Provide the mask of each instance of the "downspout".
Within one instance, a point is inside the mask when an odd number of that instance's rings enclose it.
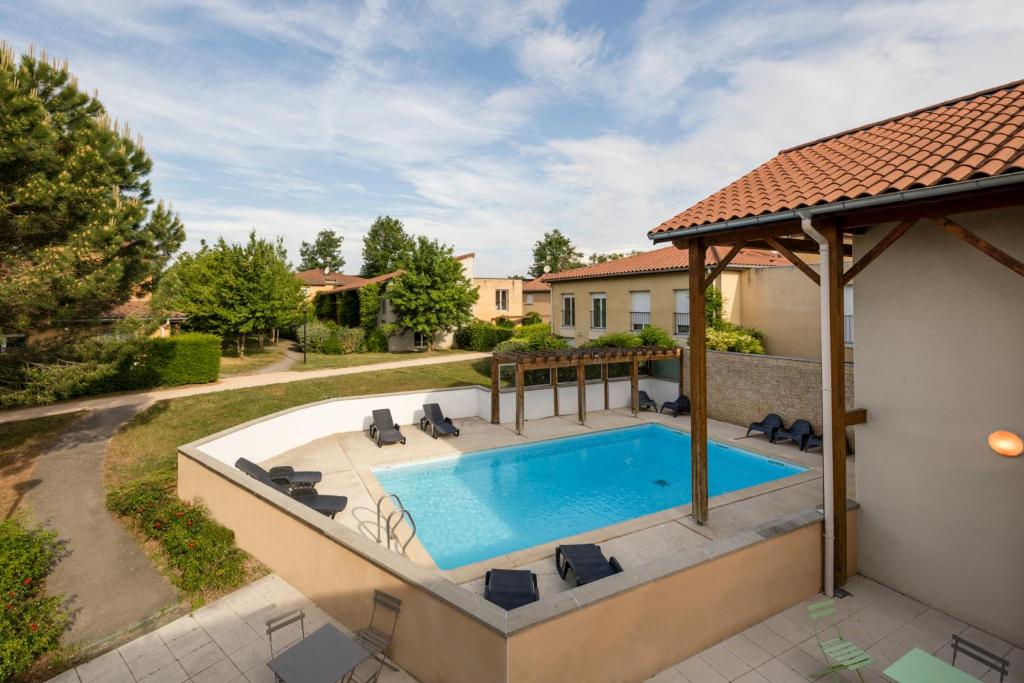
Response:
[[[835,525],[834,512],[832,418],[831,343],[830,345],[831,321],[829,263],[829,247],[827,239],[813,227],[810,212],[800,211],[798,215],[801,221],[801,230],[819,244],[820,312],[822,389],[823,451],[824,562],[823,570],[824,578],[824,594],[831,598],[834,593],[835,547]]]

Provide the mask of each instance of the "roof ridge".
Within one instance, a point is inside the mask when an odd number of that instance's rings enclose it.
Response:
[[[991,87],[961,96],[869,123],[858,126],[780,150],[778,155],[787,153],[818,144],[837,138],[852,134],[897,121],[901,119],[912,117],[930,111],[994,94],[1001,91],[1008,90],[1024,85],[1024,78]]]

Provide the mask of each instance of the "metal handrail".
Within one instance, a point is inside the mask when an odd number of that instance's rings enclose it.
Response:
[[[391,539],[393,538],[397,541],[397,535],[393,535],[393,530],[397,531],[397,527],[403,519],[407,519],[412,531],[408,539],[400,547],[400,551],[404,556],[407,547],[416,535],[417,529],[413,518],[410,512],[403,507],[393,511],[388,516],[386,520],[386,527],[387,547],[391,550]],[[396,514],[400,515],[393,528],[391,525],[391,519]]]
[[[382,515],[381,512],[381,507],[384,501],[388,499],[394,499],[397,503],[396,509],[404,509],[404,505],[398,495],[393,493],[384,493],[378,500],[376,506],[377,522],[376,541],[379,545],[381,541],[381,534],[380,536]]]

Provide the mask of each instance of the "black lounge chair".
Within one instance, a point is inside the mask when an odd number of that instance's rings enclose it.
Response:
[[[648,395],[646,391],[638,391],[638,407],[640,411],[646,408],[657,410],[658,406],[656,402]]]
[[[235,462],[235,467],[249,475],[258,478],[257,474],[262,473],[275,483],[286,487],[290,489],[311,488],[322,481],[322,473],[318,471],[295,471],[291,466],[277,466],[267,470],[255,463],[244,458],[240,458]]]
[[[810,423],[806,420],[798,419],[788,428],[778,429],[775,433],[773,443],[778,443],[783,440],[790,440],[796,443],[801,451],[805,450],[809,438],[813,433],[813,429]]]
[[[676,400],[663,403],[658,413],[662,413],[666,408],[671,409],[673,417],[677,417],[680,414],[689,414],[691,406],[689,398],[684,395],[680,395]]]
[[[321,495],[312,487],[306,487],[290,489],[285,485],[279,484],[272,480],[265,471],[261,468],[256,472],[245,472],[262,483],[298,501],[324,515],[334,519],[337,513],[342,511],[346,508],[348,500],[346,496],[328,495]]]
[[[815,435],[813,434],[808,437],[806,445],[804,449],[805,451],[809,451],[812,448],[823,448],[823,435]]]
[[[599,580],[623,571],[621,566],[614,556],[608,560],[596,544],[571,544],[557,546],[555,557],[556,566],[562,579],[565,579],[571,570],[577,586]]]
[[[453,424],[451,419],[444,416],[438,403],[431,403],[422,405],[424,413],[420,420],[420,426],[421,430],[426,431],[428,426],[432,437],[436,439],[440,435],[450,435],[459,436],[460,430]]]
[[[749,425],[746,436],[749,437],[753,431],[765,434],[768,438],[770,442],[774,443],[775,435],[778,430],[782,429],[784,425],[782,419],[779,415],[773,413],[767,415],[761,422],[754,422]]]
[[[507,611],[532,603],[539,599],[539,593],[536,574],[528,570],[516,570],[494,569],[486,571],[485,580],[485,599],[501,607]]]
[[[374,439],[378,447],[387,444],[399,443],[406,444],[406,439],[401,433],[400,429],[394,422],[389,409],[372,410],[372,422],[369,433],[371,438]]]

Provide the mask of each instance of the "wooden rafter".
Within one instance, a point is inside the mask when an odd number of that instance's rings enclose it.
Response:
[[[1024,276],[1024,263],[980,237],[963,226],[944,216],[929,216],[928,219],[951,234],[1022,276]]]
[[[734,244],[725,257],[720,259],[712,271],[703,278],[703,286],[705,289],[713,283],[721,274],[724,270],[731,262],[744,246],[744,242],[740,241]],[[717,258],[717,251],[715,253]]]
[[[842,283],[845,287],[858,274],[907,232],[917,221],[917,219],[906,219],[898,224],[845,272],[842,278]]]
[[[690,366],[691,432],[690,446],[691,454],[691,515],[697,523],[702,524],[708,520],[708,496],[706,354],[706,319],[705,312],[706,292],[703,284],[705,245],[700,238],[689,241],[689,304],[691,315],[689,341]]]
[[[809,265],[797,256],[783,244],[773,237],[769,237],[765,240],[770,245],[813,281],[816,285],[820,285],[820,276]]]

